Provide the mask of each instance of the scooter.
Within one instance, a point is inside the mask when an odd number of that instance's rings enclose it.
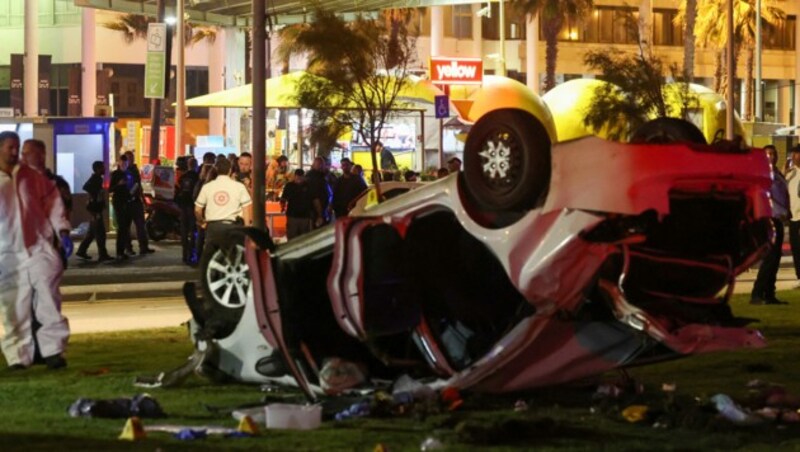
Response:
[[[165,239],[168,234],[172,233],[176,235],[180,233],[180,219],[181,211],[178,205],[173,201],[145,195],[145,225],[149,239],[156,242]]]

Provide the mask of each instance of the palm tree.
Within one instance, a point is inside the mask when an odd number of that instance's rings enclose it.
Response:
[[[539,15],[543,34],[546,44],[546,73],[544,91],[552,89],[555,85],[555,78],[558,47],[558,35],[565,22],[582,20],[589,14],[593,6],[593,0],[511,0],[511,5],[521,14]],[[527,39],[537,39],[534,35]]]
[[[738,55],[744,48],[746,55],[745,94],[746,98],[744,118],[748,119],[752,118],[754,57],[756,34],[756,0],[734,0],[734,31],[735,41],[734,62],[733,66],[725,71],[720,88],[721,94],[726,94],[728,89],[732,89],[735,80]],[[699,11],[695,28],[695,32],[698,40],[702,45],[717,48],[725,48],[727,41],[727,21],[725,16],[727,0],[698,0],[697,11]],[[763,0],[761,14],[763,25],[768,27],[773,26],[784,17],[783,11],[776,6],[776,0]],[[684,20],[686,4],[682,3],[682,8],[676,20]],[[721,57],[717,63],[721,65]]]
[[[694,78],[694,67],[696,38],[695,29],[697,14],[697,0],[682,0],[679,9],[684,14],[683,19],[684,30],[683,31],[684,55],[684,80],[688,83],[692,83]]]
[[[123,33],[125,41],[130,43],[137,39],[146,39],[148,27],[149,23],[155,22],[155,18],[137,14],[122,14],[114,21],[102,24],[103,27]],[[208,39],[211,44],[216,40],[216,28],[212,27],[197,25],[187,22],[185,26],[185,45],[188,46],[196,44],[204,39]]]

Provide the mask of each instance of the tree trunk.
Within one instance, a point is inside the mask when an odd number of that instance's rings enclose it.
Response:
[[[560,18],[550,18],[546,19],[542,18],[543,32],[546,44],[546,73],[544,85],[544,92],[547,92],[556,86],[556,70],[558,47],[558,33],[561,27],[562,21]]]
[[[692,83],[694,80],[694,69],[695,53],[696,37],[694,31],[697,13],[697,0],[686,0],[686,7],[685,28],[683,33],[684,47],[684,78],[687,83]]]
[[[749,121],[753,119],[754,95],[753,84],[754,86],[754,67],[755,49],[751,47],[747,49],[745,83],[745,109],[743,115],[745,119]]]
[[[716,93],[722,93],[723,87],[723,62],[725,58],[725,49],[721,49],[716,53],[715,64],[713,88]]]

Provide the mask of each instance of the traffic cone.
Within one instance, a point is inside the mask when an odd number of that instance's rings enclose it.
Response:
[[[122,432],[118,439],[125,440],[133,441],[143,439],[146,437],[146,434],[140,419],[137,417],[130,417],[126,422]]]
[[[252,435],[259,435],[259,430],[256,424],[250,416],[245,415],[240,421],[237,430],[239,432],[244,433]]]

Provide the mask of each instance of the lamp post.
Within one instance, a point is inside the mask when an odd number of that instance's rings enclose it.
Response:
[[[252,89],[253,111],[252,119],[253,181],[253,208],[252,212],[253,226],[259,229],[265,229],[265,179],[266,137],[266,73],[265,66],[266,18],[265,14],[266,4],[265,0],[254,0],[252,4],[253,22],[253,32]]]
[[[176,26],[176,39],[177,43],[176,66],[177,71],[176,78],[176,96],[175,125],[175,154],[176,158],[184,154],[183,145],[185,113],[186,109],[185,102],[186,98],[185,89],[185,37],[184,0],[176,0],[176,17],[177,21]]]
[[[727,0],[727,32],[728,36],[727,43],[727,52],[726,59],[728,75],[727,108],[726,135],[726,139],[733,140],[734,136],[734,85],[735,81],[732,76],[734,72],[733,70],[734,58],[734,16],[733,0]]]
[[[762,29],[761,16],[762,0],[756,0],[756,38],[755,61],[756,74],[755,87],[755,117],[756,121],[763,121],[763,101],[762,78]]]
[[[506,76],[505,44],[505,15],[504,6],[505,0],[499,0],[499,32],[500,50],[499,54],[498,67],[497,71],[499,76]]]

